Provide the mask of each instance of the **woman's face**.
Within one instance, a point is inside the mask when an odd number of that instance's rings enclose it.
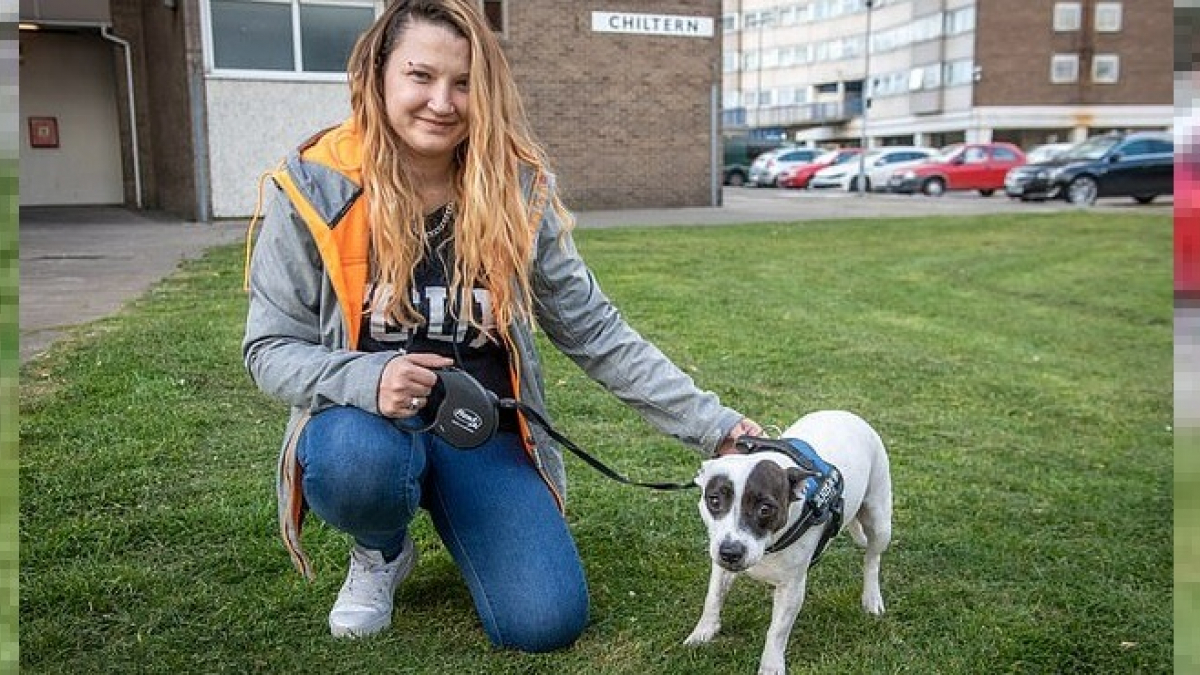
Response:
[[[447,27],[417,20],[402,31],[385,64],[383,79],[385,107],[389,124],[402,141],[418,156],[429,159],[452,159],[455,148],[466,138],[468,131],[468,77],[470,65],[470,49],[468,41]]]

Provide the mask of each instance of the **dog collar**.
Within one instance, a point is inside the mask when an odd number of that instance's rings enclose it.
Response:
[[[742,436],[736,442],[737,448],[747,453],[768,452],[779,452],[790,458],[807,476],[804,480],[803,509],[800,517],[771,544],[765,550],[769,553],[779,552],[792,545],[814,526],[826,524],[823,534],[810,562],[810,567],[817,563],[828,543],[841,527],[844,503],[843,493],[844,483],[839,470],[821,457],[811,445],[798,439],[773,439],[748,436]]]

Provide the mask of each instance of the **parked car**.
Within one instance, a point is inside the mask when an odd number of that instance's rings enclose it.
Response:
[[[1151,203],[1158,195],[1173,194],[1174,144],[1170,134],[1153,132],[1107,134],[1093,137],[1075,146],[1054,160],[1013,168],[1005,178],[1005,192],[1011,197],[1023,200],[1061,198],[1073,204],[1091,205],[1100,197],[1130,196],[1139,203]]]
[[[1025,156],[1022,150],[1013,144],[1005,142],[955,144],[942,149],[940,154],[926,161],[901,171],[894,171],[888,181],[889,190],[893,192],[906,193],[920,192],[932,196],[939,196],[950,190],[977,190],[982,196],[990,196],[1003,187],[1006,174],[1012,168],[1025,163]]]
[[[759,155],[765,152],[779,149],[783,144],[782,140],[775,138],[757,138],[744,134],[725,136],[722,140],[724,158],[723,169],[723,184],[733,186],[741,186],[747,182],[752,162]]]
[[[826,167],[848,161],[858,156],[861,151],[857,148],[843,148],[829,151],[819,156],[811,163],[793,166],[782,171],[776,183],[781,187],[790,188],[807,188],[813,175]]]
[[[804,147],[788,147],[761,154],[752,162],[748,184],[756,186],[776,186],[779,174],[787,168],[798,165],[811,163],[824,152],[818,148]]]
[[[810,182],[811,188],[838,188],[849,191],[857,191],[860,173],[864,174],[866,190],[876,189],[881,185],[886,187],[889,176],[898,164],[925,160],[935,155],[936,151],[932,149],[908,146],[890,146],[871,150],[863,157],[856,154],[852,161],[819,170]]]
[[[1191,148],[1186,147],[1175,157],[1174,186],[1175,201],[1174,208],[1174,291],[1177,300],[1186,300],[1194,303],[1200,299],[1200,153],[1197,148]],[[1184,133],[1194,133],[1194,129]]]
[[[1026,152],[1026,163],[1031,164],[1040,163],[1054,159],[1067,151],[1075,145],[1074,143],[1048,143],[1035,146]]]

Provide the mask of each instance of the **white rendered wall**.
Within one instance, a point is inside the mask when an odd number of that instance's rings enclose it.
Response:
[[[253,214],[257,197],[257,185],[260,174],[274,168],[292,150],[319,130],[341,123],[349,114],[349,88],[346,82],[279,81],[211,78],[207,82],[207,106],[213,218],[243,218]]]

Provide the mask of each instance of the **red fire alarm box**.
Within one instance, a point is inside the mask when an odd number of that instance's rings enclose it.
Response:
[[[33,148],[59,148],[59,139],[57,117],[28,117],[30,143]]]

